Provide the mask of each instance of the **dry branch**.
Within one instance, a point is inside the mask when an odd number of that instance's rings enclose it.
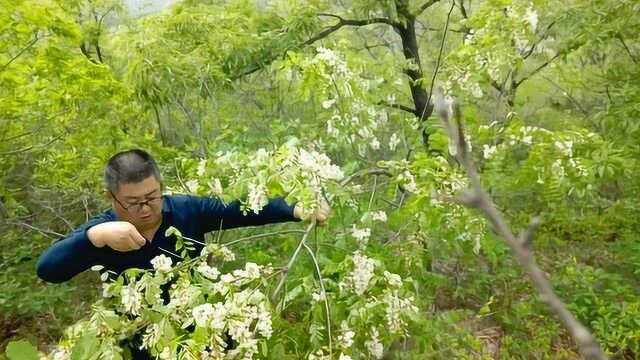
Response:
[[[436,110],[449,136],[450,140],[455,146],[457,150],[455,156],[466,172],[472,187],[461,197],[460,202],[469,207],[477,208],[492,225],[498,235],[505,241],[539,293],[540,298],[558,318],[562,324],[568,331],[576,343],[580,352],[585,359],[593,360],[607,359],[595,338],[587,328],[577,320],[564,303],[555,293],[550,282],[536,263],[532,249],[530,245],[533,240],[535,231],[539,223],[538,219],[534,218],[528,229],[518,237],[514,235],[501,212],[499,211],[491,198],[481,185],[480,176],[469,152],[465,138],[459,105],[455,101],[449,102],[440,93],[435,96],[436,104]]]

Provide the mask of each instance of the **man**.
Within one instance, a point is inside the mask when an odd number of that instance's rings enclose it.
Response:
[[[105,187],[113,208],[92,219],[46,250],[40,257],[37,264],[37,275],[47,282],[58,283],[63,282],[94,265],[100,265],[118,274],[129,268],[152,269],[151,259],[161,254],[167,255],[175,250],[175,236],[165,237],[165,231],[171,226],[175,227],[185,236],[203,243],[205,233],[216,230],[290,221],[301,221],[302,213],[298,206],[292,207],[280,198],[271,199],[259,214],[250,213],[243,215],[238,200],[225,205],[220,199],[185,195],[162,196],[162,180],[157,164],[147,152],[135,149],[118,153],[109,160],[105,170]],[[315,214],[316,221],[321,225],[328,219],[329,209],[327,204]],[[194,243],[196,250],[193,254],[198,254],[202,246]],[[177,261],[177,255],[170,255]]]

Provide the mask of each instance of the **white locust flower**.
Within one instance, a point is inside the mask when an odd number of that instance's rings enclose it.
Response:
[[[358,295],[362,295],[368,288],[370,282],[374,275],[375,266],[375,262],[371,259],[357,251],[353,255],[354,268],[352,273],[350,274],[349,279],[353,288],[354,292]]]
[[[205,261],[204,261],[200,263],[200,265],[195,269],[207,278],[211,280],[216,280],[220,274],[220,273],[216,267],[212,267],[208,265]]]
[[[324,292],[321,291],[317,293],[316,292],[312,293],[312,300],[315,302],[320,302],[325,300],[326,298],[326,296]]]
[[[194,307],[192,311],[192,315],[194,319],[197,326],[204,327],[208,327],[210,323],[213,318],[214,313],[213,304],[205,303]]]
[[[490,146],[486,144],[484,144],[483,147],[483,157],[486,159],[490,159],[497,151],[497,147],[494,145]]]
[[[192,193],[197,193],[198,187],[199,187],[199,183],[198,180],[194,179],[186,182],[185,185],[188,191]]]
[[[400,139],[396,133],[393,133],[390,138],[389,141],[389,149],[392,151],[394,151],[399,143],[400,143]]]
[[[384,271],[384,276],[390,286],[395,287],[401,287],[402,285],[402,281],[401,277],[397,274],[391,273],[387,271]]]
[[[142,344],[139,349],[149,349],[154,347],[157,343],[161,336],[161,328],[159,324],[155,323],[146,328],[145,334],[142,337]]]
[[[355,332],[348,328],[346,321],[342,321],[341,326],[341,333],[338,337],[338,346],[343,349],[345,349],[349,348],[353,345],[355,334]]]
[[[536,11],[531,7],[530,7],[526,10],[525,17],[526,21],[530,24],[531,30],[533,32],[535,32],[537,28],[538,20],[538,15]]]
[[[152,264],[154,269],[159,272],[166,272],[164,273],[171,271],[172,262],[171,258],[168,257],[163,254],[162,254],[155,257],[151,260],[151,264]]]
[[[261,303],[258,308],[256,319],[257,321],[255,329],[261,335],[266,338],[270,338],[273,332],[272,327],[271,315],[267,309],[264,303]]]
[[[413,304],[413,297],[405,298],[399,297],[397,289],[386,293],[384,297],[383,302],[387,305],[385,312],[387,323],[387,329],[392,333],[400,333],[406,330],[406,323],[402,317],[411,317],[418,311],[417,307]]]
[[[359,244],[363,246],[367,244],[368,241],[371,234],[370,228],[366,228],[360,229],[353,225],[352,228],[352,235],[356,240]]]
[[[214,178],[213,180],[208,183],[209,189],[211,193],[217,196],[223,195],[222,194],[223,190],[221,182],[218,178]]]
[[[366,348],[374,359],[380,359],[383,357],[383,353],[384,349],[382,344],[379,340],[378,338],[379,334],[376,328],[375,330],[375,327],[372,331],[372,336],[371,340],[367,340],[365,343]]]
[[[322,102],[322,107],[325,109],[327,109],[331,107],[335,104],[336,100],[335,99],[331,99]]]
[[[268,199],[266,193],[266,189],[264,185],[260,184],[252,184],[248,187],[250,188],[247,201],[249,209],[251,209],[256,215],[260,212],[264,206],[268,204]]]
[[[374,138],[370,141],[370,145],[373,150],[378,150],[380,147],[380,143],[376,137],[372,137]]]
[[[377,211],[372,213],[372,219],[375,221],[385,222],[388,220],[387,215],[384,211]]]
[[[56,349],[52,354],[51,356],[52,360],[71,360],[71,353],[69,349]]]
[[[131,283],[121,289],[121,302],[124,307],[126,313],[133,314],[131,315],[138,316],[139,312],[142,306],[142,295],[136,288],[136,283]]]
[[[201,159],[198,164],[197,171],[197,175],[200,177],[204,176],[204,175],[206,171],[206,163],[207,163],[206,159]]]

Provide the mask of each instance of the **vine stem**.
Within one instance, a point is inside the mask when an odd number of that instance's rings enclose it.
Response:
[[[306,230],[302,238],[297,247],[286,266],[283,270],[283,275],[278,284],[271,298],[273,302],[274,301],[282,289],[286,281],[289,272],[294,263],[298,256],[305,242],[315,225],[315,218],[309,225]]]

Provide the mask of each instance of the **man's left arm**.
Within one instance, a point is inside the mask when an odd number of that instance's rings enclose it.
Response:
[[[257,215],[252,211],[247,211],[245,215],[241,209],[241,204],[239,200],[234,201],[226,204],[218,198],[212,197],[194,197],[191,198],[197,210],[201,227],[203,232],[241,227],[293,221],[301,221],[301,217],[298,210],[294,206],[287,204],[283,198],[275,198],[270,200]]]

